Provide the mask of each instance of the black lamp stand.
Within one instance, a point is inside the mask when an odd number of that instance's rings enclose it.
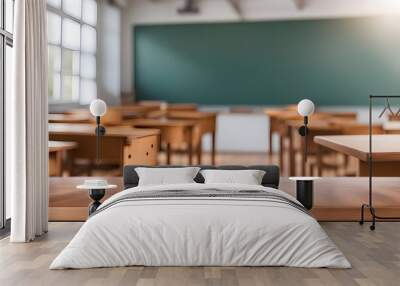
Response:
[[[99,164],[100,162],[100,151],[101,147],[100,145],[101,137],[105,135],[106,131],[105,127],[101,125],[100,118],[100,116],[96,116],[96,125],[97,125],[95,130],[96,138],[96,163]]]

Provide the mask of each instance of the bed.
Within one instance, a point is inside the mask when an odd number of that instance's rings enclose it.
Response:
[[[137,166],[125,166],[124,171],[125,190],[107,199],[85,223],[72,240],[50,265],[50,269],[114,267],[139,265],[150,266],[272,266],[350,268],[350,263],[317,222],[295,198],[279,190],[279,168],[275,166],[224,166],[217,169],[242,170],[264,170],[265,174],[260,185],[228,184],[204,184],[204,179],[200,173],[195,177],[195,183],[146,186],[138,186],[139,178],[135,170]],[[215,169],[211,166],[200,166],[202,170]]]

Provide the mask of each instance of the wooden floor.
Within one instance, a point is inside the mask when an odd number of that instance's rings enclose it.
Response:
[[[148,286],[165,285],[169,286],[190,285],[206,286],[211,285],[241,286],[284,285],[347,285],[383,286],[399,285],[400,261],[400,240],[399,223],[386,222],[378,224],[376,232],[371,232],[366,225],[362,227],[356,223],[322,223],[323,227],[331,238],[343,252],[354,268],[348,270],[332,269],[312,269],[277,267],[135,267],[81,270],[48,270],[49,265],[59,252],[63,249],[80,227],[82,223],[50,223],[49,233],[41,238],[29,244],[10,244],[8,238],[0,241],[0,285],[7,286],[27,285],[32,286],[61,285],[127,285]]]

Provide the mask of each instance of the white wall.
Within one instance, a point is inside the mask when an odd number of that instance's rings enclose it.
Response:
[[[269,118],[263,113],[261,108],[255,109],[254,113],[229,113],[227,107],[203,107],[202,110],[216,111],[220,111],[217,121],[217,143],[216,150],[224,152],[265,152],[270,149],[268,143],[269,123]],[[330,111],[328,110],[347,112],[357,112],[357,120],[361,123],[368,124],[369,114],[369,109],[365,107],[334,106],[336,107],[317,107],[321,111]],[[386,115],[379,120],[378,116],[384,107],[378,105],[373,108],[373,123],[382,123],[387,121]],[[204,150],[210,151],[211,141],[211,137],[204,137],[203,142]],[[273,142],[273,151],[278,152],[278,143],[276,135]],[[394,106],[394,110],[397,111],[398,106]],[[312,116],[309,121],[312,122]],[[366,98],[366,104],[367,102],[368,98]]]

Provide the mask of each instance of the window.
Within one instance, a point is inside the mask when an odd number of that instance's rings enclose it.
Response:
[[[0,61],[1,65],[0,70],[0,228],[3,229],[0,233],[1,235],[6,225],[6,221],[10,216],[10,194],[6,193],[5,182],[5,126],[5,110],[6,98],[10,97],[11,89],[11,79],[13,63],[12,62],[13,30],[14,0],[0,0]]]
[[[50,103],[74,103],[87,104],[97,97],[96,68],[97,32],[96,33],[97,15],[97,5],[96,0],[47,0],[48,42],[49,63],[48,64],[48,90]]]

